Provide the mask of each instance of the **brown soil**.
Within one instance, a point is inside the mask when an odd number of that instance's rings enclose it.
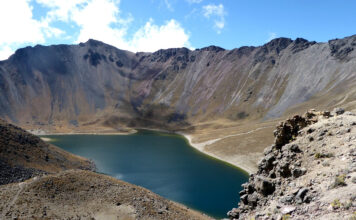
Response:
[[[33,178],[24,182],[11,184],[0,186],[0,218],[5,219],[103,219],[192,219],[210,219],[209,217],[165,199],[145,189],[116,179],[108,176],[95,173],[89,171],[69,170],[56,174]]]

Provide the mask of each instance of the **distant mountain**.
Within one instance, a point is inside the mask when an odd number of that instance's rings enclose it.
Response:
[[[246,119],[252,120],[271,119],[296,112],[300,112],[314,106],[327,109],[342,105],[348,109],[356,108],[356,35],[342,39],[331,40],[327,43],[310,42],[300,38],[293,40],[286,38],[277,38],[260,47],[246,47],[230,50],[212,46],[192,51],[186,48],[179,48],[160,50],[153,53],[135,53],[122,50],[93,39],[78,45],[61,45],[28,47],[18,50],[7,60],[0,62],[0,116],[27,128],[39,128],[56,129],[60,131],[70,131],[74,129],[84,129],[88,127],[122,129],[126,127],[156,127],[168,129],[193,128],[196,123],[221,119],[237,122]]]

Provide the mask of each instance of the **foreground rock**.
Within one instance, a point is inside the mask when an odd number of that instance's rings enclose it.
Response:
[[[197,212],[165,199],[143,188],[103,175],[88,171],[78,170],[72,170],[70,171],[64,171],[57,174],[34,178],[21,183],[17,183],[0,186],[0,219],[98,219],[124,219],[128,220],[133,219],[208,219],[210,218]]]
[[[249,182],[243,185],[244,190],[240,192],[241,201],[238,207],[227,213],[231,219],[350,219],[355,219],[356,203],[356,116],[352,113],[346,112],[342,109],[335,109],[332,113],[311,111],[307,112],[303,117],[295,116],[280,124],[275,131],[275,144],[265,150],[264,156],[258,165],[257,173],[250,175]]]
[[[18,127],[8,123],[0,119],[0,185],[15,182],[20,182],[35,176],[48,173],[53,173],[69,169],[75,169],[94,170],[94,164],[90,161],[84,158],[74,155],[62,150],[59,148],[44,142],[38,137],[33,135]]]

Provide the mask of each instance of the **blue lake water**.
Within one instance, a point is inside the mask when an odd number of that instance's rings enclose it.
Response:
[[[237,168],[221,161],[205,155],[191,147],[184,137],[178,135],[147,131],[139,131],[138,133],[130,135],[57,135],[45,136],[52,139],[52,143],[72,153],[91,159],[96,163],[98,171],[128,182],[144,187],[166,198],[183,204],[191,208],[198,210],[216,218],[225,218],[227,211],[236,206],[239,199],[238,191],[242,190],[241,184],[248,180],[248,174]]]

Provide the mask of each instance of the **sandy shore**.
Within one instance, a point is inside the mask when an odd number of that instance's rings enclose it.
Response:
[[[52,141],[52,139],[51,138],[41,137],[40,137],[43,141],[48,142]]]
[[[224,138],[218,138],[199,143],[193,143],[192,139],[194,139],[192,135],[180,132],[171,132],[159,129],[136,128],[130,132],[112,132],[108,133],[94,132],[85,132],[77,133],[73,132],[69,133],[49,133],[42,130],[38,131],[30,130],[28,131],[36,135],[42,135],[41,140],[48,142],[54,141],[48,137],[42,137],[49,135],[128,135],[136,133],[139,129],[168,133],[177,134],[182,136],[188,141],[189,145],[202,153],[217,159],[221,160],[241,169],[246,172],[250,174],[254,172],[255,168],[247,165],[246,160],[244,161],[245,155],[224,156],[217,155],[213,153],[206,151],[205,147],[223,139]]]
[[[40,136],[58,135],[128,135],[132,134],[137,133],[137,130],[134,130],[126,132],[101,132],[103,131],[97,132],[79,132],[61,133],[51,133],[43,131],[39,132],[36,132],[32,130],[26,130],[29,132],[35,135]]]
[[[249,174],[253,173],[256,170],[252,167],[244,165],[246,164],[243,158],[244,157],[239,157],[237,161],[236,159],[238,158],[230,157],[223,157],[207,151],[205,150],[205,146],[212,144],[220,140],[220,138],[216,139],[214,139],[200,143],[193,143],[192,140],[193,139],[192,135],[187,134],[183,133],[176,133],[183,136],[188,140],[190,146],[205,154],[215,158],[221,160],[230,164],[241,169]]]

